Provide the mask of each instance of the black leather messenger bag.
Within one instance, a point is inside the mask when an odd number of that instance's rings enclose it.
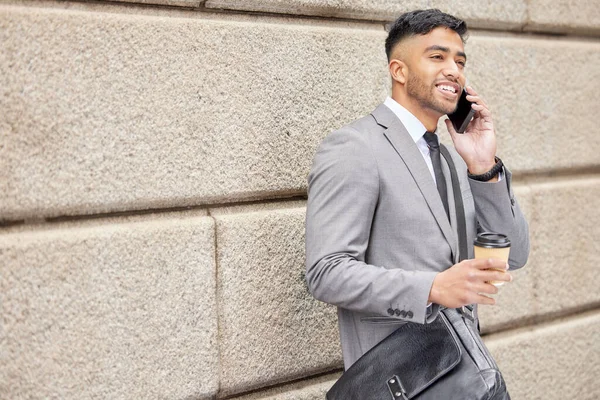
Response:
[[[365,354],[348,369],[325,395],[328,400],[510,400],[503,378],[494,360],[482,341],[477,328],[476,310],[474,306],[466,306],[459,309],[442,308],[434,321],[428,324],[406,323]],[[460,252],[460,260],[467,256],[466,230],[464,210],[456,169],[447,149],[441,144],[440,149],[450,168],[457,215]]]
[[[356,361],[341,377],[327,393],[326,400],[508,400],[509,398],[503,378],[496,364],[479,336],[474,322],[469,319],[471,308],[465,307],[463,312],[456,309],[443,309],[431,324],[406,323]]]

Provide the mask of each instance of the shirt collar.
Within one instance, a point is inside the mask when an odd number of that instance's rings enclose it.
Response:
[[[392,98],[388,96],[384,102],[384,103],[400,120],[407,130],[409,134],[415,143],[424,136],[423,135],[427,130],[423,124],[411,113]]]

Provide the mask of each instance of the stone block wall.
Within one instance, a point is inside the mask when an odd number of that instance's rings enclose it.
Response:
[[[402,12],[416,8],[437,7],[466,19],[470,26],[468,80],[485,96],[495,116],[501,156],[514,172],[515,190],[531,225],[532,255],[526,268],[514,273],[515,281],[502,289],[496,306],[481,309],[484,338],[504,371],[513,399],[600,399],[600,294],[600,268],[594,257],[599,252],[600,144],[595,118],[600,110],[600,3],[590,0],[431,1],[299,0],[142,0],[85,2],[0,0],[0,399],[81,399],[108,398],[320,400],[342,371],[335,309],[310,298],[304,282],[304,222],[307,176],[317,144],[328,132],[372,110],[390,90],[383,47],[386,24]]]

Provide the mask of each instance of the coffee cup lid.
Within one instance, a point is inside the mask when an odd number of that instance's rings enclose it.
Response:
[[[474,242],[476,246],[488,248],[503,248],[510,247],[510,241],[506,235],[498,233],[490,232],[483,232],[478,234]]]

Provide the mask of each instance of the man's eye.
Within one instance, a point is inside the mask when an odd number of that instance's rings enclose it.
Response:
[[[464,61],[458,61],[457,64],[464,68],[466,66],[466,62]]]
[[[441,59],[444,58],[440,55],[432,55],[431,58],[436,59]]]

